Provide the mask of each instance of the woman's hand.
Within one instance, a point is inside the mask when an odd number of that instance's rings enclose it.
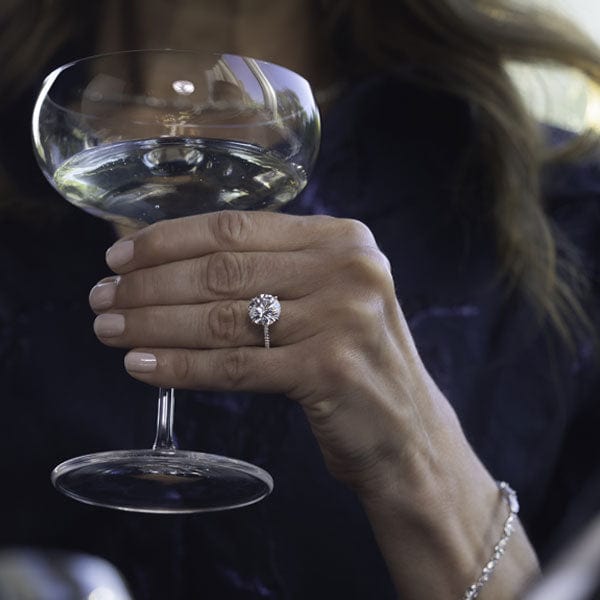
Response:
[[[116,243],[107,253],[107,263],[120,277],[101,281],[91,292],[90,303],[98,313],[94,330],[105,344],[133,349],[125,358],[126,369],[136,378],[159,387],[282,392],[303,406],[331,473],[357,491],[400,595],[409,598],[450,598],[458,596],[477,577],[501,531],[506,511],[493,481],[466,442],[454,412],[430,378],[420,360],[397,301],[387,259],[380,252],[369,230],[359,222],[325,217],[298,217],[268,213],[223,212],[158,223]],[[537,567],[535,556],[521,529],[514,536],[512,555],[505,558],[488,590],[489,598],[514,598]],[[248,301],[262,292],[278,296],[282,307],[280,320],[271,326],[271,349],[264,349],[262,328],[251,323],[247,314]]]
[[[95,311],[102,311],[95,323],[96,334],[107,345],[135,349],[124,359],[128,372],[136,378],[156,386],[198,389],[282,392],[303,406],[332,474],[356,488],[368,486],[388,457],[407,453],[430,452],[430,438],[437,426],[427,418],[440,406],[440,395],[421,364],[397,301],[387,258],[380,252],[369,230],[359,222],[325,217],[299,217],[267,213],[223,212],[158,223],[116,243],[107,253],[107,262],[121,278],[104,280],[91,291],[90,302]],[[282,307],[281,319],[270,328],[272,348],[264,349],[262,327],[251,324],[247,312],[248,300],[262,292],[278,296]]]

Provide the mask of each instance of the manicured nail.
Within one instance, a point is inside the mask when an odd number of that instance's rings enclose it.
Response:
[[[125,319],[123,315],[117,314],[104,314],[97,316],[94,322],[94,332],[100,337],[112,337],[121,335],[125,329]]]
[[[106,262],[111,269],[116,269],[126,264],[133,258],[134,250],[134,242],[131,240],[117,242],[108,249],[106,253]]]
[[[125,356],[124,363],[127,371],[143,373],[147,373],[155,371],[157,367],[157,359],[153,354],[137,352],[130,352]]]
[[[116,277],[111,280],[100,282],[92,288],[89,297],[90,306],[95,310],[104,310],[109,308],[114,304],[117,286],[120,278]]]

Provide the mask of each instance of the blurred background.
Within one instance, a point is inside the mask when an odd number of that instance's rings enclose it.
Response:
[[[600,132],[600,88],[590,83],[585,77],[567,69],[523,67],[519,64],[509,65],[509,71],[517,83],[531,110],[540,120],[576,132],[591,128]],[[517,0],[523,4],[543,8],[552,9],[574,20],[595,43],[600,45],[600,0]]]
[[[544,6],[549,6],[576,20],[590,35],[594,36],[597,42],[600,43],[600,2],[597,0],[529,0],[534,3]]]

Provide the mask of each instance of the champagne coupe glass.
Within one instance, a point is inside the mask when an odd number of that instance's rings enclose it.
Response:
[[[276,210],[304,189],[318,149],[320,132],[319,115],[309,84],[299,75],[280,66],[242,56],[167,50],[141,50],[102,55],[79,60],[56,69],[46,77],[33,112],[33,145],[39,165],[52,186],[71,203],[92,214],[124,226],[140,227],[165,219],[221,210]],[[174,390],[159,389],[156,439],[152,449],[103,452],[74,458],[55,467],[51,482],[63,493],[82,502],[137,512],[172,513],[212,511],[248,505],[268,496],[274,484],[269,473],[255,466],[235,459],[176,449],[173,436]]]

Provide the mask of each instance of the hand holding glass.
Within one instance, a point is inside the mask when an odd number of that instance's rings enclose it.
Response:
[[[319,116],[309,84],[300,76],[280,66],[234,55],[212,55],[175,51],[134,51],[91,57],[61,67],[46,77],[33,113],[33,141],[38,162],[51,184],[70,202],[92,214],[124,226],[139,227],[165,219],[221,210],[276,210],[303,190],[317,154],[319,139]],[[71,459],[54,468],[51,480],[60,491],[83,502],[125,510],[163,513],[212,511],[247,505],[266,497],[274,484],[268,472],[242,461],[215,455],[177,450],[173,442],[174,391],[160,389],[156,437],[153,449],[104,452]]]

